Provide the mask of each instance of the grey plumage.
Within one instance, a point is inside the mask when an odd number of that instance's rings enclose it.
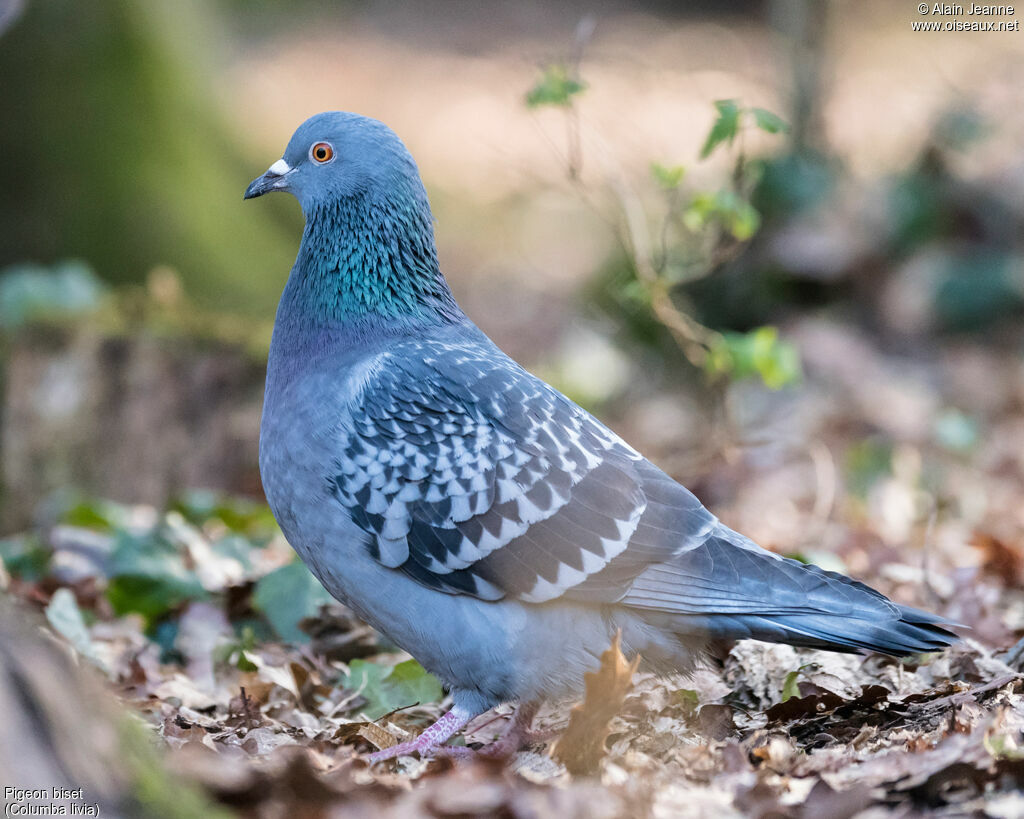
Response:
[[[272,343],[261,437],[261,468],[268,499],[288,539],[328,590],[423,663],[449,686],[460,719],[507,700],[531,700],[573,693],[618,629],[627,652],[638,652],[657,668],[687,670],[710,644],[746,637],[845,651],[870,650],[901,654],[935,650],[954,640],[942,618],[899,605],[851,579],[774,555],[724,526],[691,494],[577,405],[508,358],[459,311],[437,267],[428,205],[414,163],[396,136],[378,122],[336,112],[315,117],[300,127],[276,169],[253,183],[247,196],[281,188],[297,194],[308,221],[302,247],[282,298]],[[326,142],[338,158],[317,167],[312,147]]]

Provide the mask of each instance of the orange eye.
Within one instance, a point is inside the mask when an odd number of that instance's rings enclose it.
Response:
[[[310,150],[310,157],[315,161],[322,164],[329,162],[334,156],[333,146],[326,142],[318,142],[313,145]]]

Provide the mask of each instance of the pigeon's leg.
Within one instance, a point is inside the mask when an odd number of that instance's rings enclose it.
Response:
[[[456,706],[449,711],[414,739],[370,754],[366,758],[372,763],[397,757],[417,753],[422,757],[429,756],[441,745],[477,715]]]
[[[538,700],[523,703],[519,705],[513,717],[497,739],[477,750],[461,747],[447,747],[439,749],[440,753],[456,758],[464,758],[474,756],[502,759],[510,756],[529,744],[549,741],[557,732],[544,731],[536,732],[529,729],[542,702]]]

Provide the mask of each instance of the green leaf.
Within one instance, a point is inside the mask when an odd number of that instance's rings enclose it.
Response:
[[[754,107],[749,109],[754,119],[756,126],[763,131],[773,134],[789,131],[789,125],[780,117],[776,114],[763,108]]]
[[[688,716],[696,713],[699,706],[699,696],[697,690],[687,689],[679,689],[674,692],[674,698],[683,709]]]
[[[52,553],[50,549],[43,546],[35,535],[26,535],[0,539],[0,559],[8,572],[13,576],[30,581],[38,581],[48,574]]]
[[[1019,272],[1019,258],[994,247],[977,243],[970,245],[966,252],[951,252],[940,265],[940,276],[934,295],[935,312],[942,328],[958,331],[984,332],[1000,319],[1016,319],[1024,305],[1024,290]]]
[[[719,114],[711,128],[700,152],[700,158],[705,159],[714,151],[717,146],[723,143],[731,144],[738,132],[741,109],[735,99],[717,100],[714,104]]]
[[[267,505],[244,498],[240,498],[205,489],[194,489],[183,492],[170,507],[179,512],[193,525],[202,526],[211,520],[219,521],[232,531],[268,539],[276,532],[276,523]],[[264,545],[260,542],[254,545]]]
[[[697,232],[704,228],[708,222],[713,211],[713,204],[714,198],[712,194],[704,193],[698,193],[692,200],[683,213],[683,223],[691,232]]]
[[[651,295],[650,288],[643,282],[635,279],[626,282],[621,286],[620,291],[621,295],[625,300],[638,306],[649,307],[651,300]]]
[[[714,221],[720,223],[739,241],[749,240],[758,230],[761,222],[760,215],[750,202],[727,188],[714,193],[704,192],[695,195],[683,215],[684,224],[692,231],[698,231]]]
[[[188,601],[205,598],[207,595],[193,572],[186,568],[183,557],[176,547],[165,540],[156,532],[141,536],[119,532],[111,556],[111,578],[106,591],[107,598],[118,615],[135,612],[144,616],[151,627],[158,618]]]
[[[315,615],[321,605],[331,601],[331,596],[301,562],[293,562],[266,575],[257,582],[253,597],[253,606],[264,614],[281,639],[290,642],[308,642],[309,637],[297,627],[302,619]]]
[[[411,659],[396,665],[387,679],[388,686],[405,698],[411,698],[421,703],[428,703],[440,700],[443,696],[443,690],[439,681],[422,667],[417,661]]]
[[[63,511],[60,517],[61,522],[73,526],[104,532],[111,532],[124,527],[128,517],[125,508],[111,502],[93,499],[77,501]]]
[[[247,572],[251,570],[253,565],[252,558],[254,547],[260,547],[265,545],[261,542],[255,542],[239,534],[229,534],[214,541],[210,544],[212,552],[219,557],[237,560]]]
[[[994,734],[986,731],[983,737],[983,745],[990,755],[996,759],[1018,761],[1024,760],[1024,751],[1013,738],[1002,734]]]
[[[770,346],[755,362],[759,374],[764,384],[771,389],[776,390],[800,381],[802,377],[802,370],[798,351],[794,344],[777,339],[777,332],[773,332]],[[774,331],[776,328],[763,328]]]
[[[33,264],[18,265],[0,272],[0,327],[16,327],[39,320],[68,319],[95,311],[99,306],[107,290],[106,286],[85,263],[74,260],[66,260],[49,267]]]
[[[123,575],[110,580],[106,593],[107,598],[116,614],[120,616],[130,613],[140,613],[150,626],[162,616],[191,600],[203,598],[205,594],[198,582],[192,583],[175,578],[135,575]]]
[[[671,190],[677,188],[680,184],[685,174],[685,167],[681,165],[667,166],[661,164],[657,162],[652,162],[650,168],[653,178],[662,189]]]
[[[844,475],[849,493],[862,498],[866,497],[875,483],[892,473],[893,448],[889,441],[876,437],[871,437],[863,440],[849,447],[845,454],[844,462]]]
[[[257,642],[256,632],[252,625],[235,623],[236,636],[234,640],[219,645],[213,652],[215,660],[219,663],[226,663],[236,667],[242,671],[256,671],[258,667],[249,660],[245,653],[255,649]]]
[[[358,692],[368,700],[366,708],[373,719],[402,707],[439,701],[443,696],[442,685],[415,660],[409,660],[393,666],[357,659],[349,663],[349,672],[345,679],[345,687]]]
[[[525,102],[528,108],[535,108],[543,106],[570,106],[573,97],[585,90],[586,84],[571,76],[566,66],[561,63],[554,63],[544,67],[540,80],[526,93]]]
[[[794,345],[779,338],[777,328],[766,326],[747,333],[724,333],[716,344],[710,349],[705,367],[713,375],[727,375],[734,379],[740,379],[758,375],[768,388],[777,389],[799,381],[802,376],[799,355]]]
[[[784,702],[795,697],[799,697],[798,679],[802,668],[789,672],[785,677],[782,688],[781,701]]]
[[[68,588],[59,588],[53,595],[45,610],[46,617],[52,627],[72,645],[78,653],[94,662],[99,662],[87,627],[74,595]]]
[[[756,233],[760,226],[760,213],[748,202],[737,197],[735,201],[728,210],[723,210],[724,220],[728,229],[735,239],[739,241],[747,241]]]

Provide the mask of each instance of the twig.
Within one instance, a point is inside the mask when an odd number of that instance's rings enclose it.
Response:
[[[579,111],[575,105],[570,102],[566,117],[568,156],[568,174],[571,181],[580,179],[583,167],[583,156],[581,140]],[[572,58],[569,67],[569,75],[576,83],[581,83],[581,65],[585,49],[592,37],[596,27],[596,20],[588,14],[580,19],[575,32]]]
[[[931,582],[929,569],[931,550],[932,534],[937,515],[937,509],[934,497],[930,496],[931,502],[922,537],[922,564],[923,586],[928,604],[933,607],[937,606],[941,601],[941,597],[935,589]]]
[[[816,491],[814,504],[811,513],[810,529],[812,538],[820,538],[826,527],[833,508],[836,496],[836,470],[834,460],[827,446],[820,439],[814,439],[808,447],[808,453],[814,467],[816,480]]]

